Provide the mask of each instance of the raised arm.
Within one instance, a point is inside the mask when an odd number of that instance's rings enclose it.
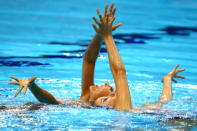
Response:
[[[167,74],[167,75],[162,78],[163,86],[162,94],[161,95],[159,99],[159,102],[165,103],[171,100],[173,96],[172,89],[172,81],[177,82],[174,78],[179,78],[183,79],[186,78],[180,75],[178,75],[178,73],[183,71],[186,69],[176,69],[181,65],[176,65],[172,71]]]
[[[128,87],[128,83],[126,74],[126,70],[119,54],[113,39],[112,32],[114,30],[120,26],[122,24],[118,24],[113,26],[113,23],[115,19],[114,14],[116,10],[116,8],[115,7],[114,10],[112,5],[109,12],[104,14],[104,16],[103,18],[99,11],[97,11],[101,22],[96,24],[100,27],[98,29],[95,25],[94,27],[96,31],[102,31],[103,37],[107,50],[110,64],[110,68],[113,76],[116,88],[116,96],[115,109],[120,110],[125,110],[127,111],[133,108],[132,107],[130,92]],[[106,9],[104,10],[107,10],[107,6]]]
[[[61,104],[63,103],[59,101],[48,92],[46,90],[39,88],[37,84],[35,83],[35,79],[38,77],[33,77],[29,79],[23,79],[19,80],[18,78],[12,76],[9,78],[11,78],[17,81],[15,82],[10,82],[9,84],[19,85],[20,87],[19,89],[14,96],[16,97],[24,88],[24,93],[25,95],[28,88],[29,88],[33,94],[37,99],[39,101],[44,103],[53,104]]]
[[[100,34],[96,33],[96,34],[93,39],[88,46],[88,48],[87,48],[83,57],[82,74],[82,82],[81,89],[82,87],[81,95],[80,99],[86,101],[90,100],[89,99],[89,87],[92,85],[94,85],[94,75],[95,63],[99,53],[101,45],[102,40],[102,36],[101,38]]]
[[[183,79],[186,78],[180,75],[178,75],[178,73],[183,71],[186,69],[176,69],[181,65],[176,65],[173,70],[166,75],[162,78],[163,86],[162,92],[160,97],[159,98],[157,102],[152,103],[148,103],[143,106],[152,106],[159,105],[159,106],[167,103],[171,100],[173,96],[172,89],[172,81],[177,82],[175,79],[175,78],[179,78]]]
[[[94,85],[94,73],[95,65],[100,49],[103,38],[103,31],[99,28],[97,28],[93,23],[92,25],[94,29],[95,29],[96,33],[92,40],[88,46],[84,54],[83,58],[82,75],[82,90],[80,99],[83,100],[88,101],[90,96],[90,89],[89,89],[91,85]],[[94,16],[93,19],[97,24],[100,24],[102,20],[97,20]],[[107,4],[104,13],[105,16],[108,12],[107,11]],[[112,10],[113,8],[113,3],[111,6]],[[98,11],[97,9],[97,13],[101,13]],[[114,11],[113,16],[115,13]],[[112,11],[111,9],[110,11]]]

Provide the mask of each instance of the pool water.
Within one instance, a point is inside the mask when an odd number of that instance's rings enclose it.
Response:
[[[196,78],[197,72],[196,68],[197,62],[197,0],[159,0],[140,0],[127,0],[121,1],[115,0],[114,2],[118,10],[116,16],[116,23],[120,22],[124,25],[114,32],[114,38],[119,51],[126,67],[133,103],[137,107],[141,107],[144,103],[156,101],[160,94],[162,89],[161,78],[173,68],[176,64],[180,64],[187,71],[180,73],[188,78],[184,80],[178,80],[178,83],[173,84],[173,100],[162,107],[176,113],[163,115],[149,114],[136,114],[100,108],[87,109],[79,108],[65,107],[58,105],[47,105],[37,110],[27,110],[23,109],[9,110],[6,112],[0,111],[0,130],[136,130],[169,130],[167,129],[197,130],[197,89]],[[39,76],[36,81],[39,86],[53,94],[57,98],[65,98],[78,99],[81,91],[81,74],[82,54],[95,33],[91,26],[92,21],[91,17],[96,15],[95,9],[98,8],[102,10],[106,3],[112,3],[108,0],[104,1],[97,0],[93,1],[89,0],[71,0],[44,0],[27,0],[0,0],[0,80],[0,104],[8,106],[18,106],[30,102],[38,103],[29,90],[26,95],[20,94],[15,99],[13,96],[19,87],[6,84],[12,80],[8,76],[15,76],[19,78],[28,78],[34,76]],[[113,79],[109,67],[105,46],[103,46],[96,66],[95,83],[100,84],[107,82],[113,85]],[[175,116],[181,113],[182,119],[172,120]]]

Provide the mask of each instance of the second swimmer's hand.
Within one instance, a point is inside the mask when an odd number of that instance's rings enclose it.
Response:
[[[175,66],[174,69],[165,76],[164,76],[163,80],[165,77],[168,77],[173,81],[176,83],[178,82],[174,79],[177,78],[185,79],[185,77],[177,74],[183,71],[185,71],[185,69],[177,69],[180,65],[179,64]]]
[[[17,82],[11,82],[7,84],[11,84],[18,85],[20,86],[18,90],[15,94],[14,97],[16,97],[24,88],[24,94],[26,94],[27,90],[32,83],[33,81],[34,83],[34,81],[37,77],[36,76],[28,79],[23,79],[19,80],[19,79],[13,76],[11,76],[9,77],[13,79]]]
[[[117,24],[118,25],[113,25],[113,23],[115,19],[114,14],[115,16],[116,8],[114,8],[114,4],[111,4],[109,11],[108,9],[108,5],[105,6],[104,16],[101,15],[99,10],[97,8],[97,13],[99,17],[99,20],[97,20],[94,16],[93,19],[98,26],[98,27],[94,24],[92,24],[93,27],[96,32],[101,35],[105,35],[112,34],[112,30],[113,31],[118,28],[118,27],[122,25],[121,23]]]

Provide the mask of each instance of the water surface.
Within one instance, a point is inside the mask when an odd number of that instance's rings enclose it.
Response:
[[[182,128],[187,129],[196,130],[197,106],[196,92],[197,88],[196,81],[197,69],[196,71],[197,59],[197,23],[197,2],[194,0],[162,0],[158,1],[154,0],[143,0],[139,1],[135,0],[127,0],[121,1],[115,0],[114,2],[118,10],[116,16],[116,23],[120,22],[124,25],[114,32],[114,37],[119,51],[126,67],[131,92],[134,106],[141,107],[144,103],[156,101],[162,90],[161,77],[167,73],[178,63],[187,70],[181,74],[187,77],[185,80],[177,80],[180,82],[173,85],[174,99],[162,108],[172,111],[176,111],[186,119],[177,119],[177,124],[171,119],[177,114],[161,115],[137,114],[122,112],[100,108],[87,109],[47,105],[40,109],[28,111],[26,110],[17,110],[4,112],[0,112],[0,130],[80,130],[127,130],[136,129],[147,130],[178,129]],[[6,84],[11,81],[8,77],[12,75],[21,78],[36,76],[40,77],[35,81],[43,88],[50,92],[57,98],[65,98],[78,99],[80,95],[82,54],[95,33],[91,26],[92,21],[91,17],[96,15],[95,8],[103,9],[104,4],[112,1],[86,0],[81,1],[61,0],[57,1],[53,0],[38,1],[28,0],[5,0],[0,0],[0,59],[0,101],[7,106],[18,106],[28,102],[37,102],[29,90],[25,97],[22,93],[16,98],[12,97],[18,88],[18,87]],[[109,67],[105,47],[104,45],[96,66],[95,81],[98,85],[107,82],[113,85],[113,79]]]

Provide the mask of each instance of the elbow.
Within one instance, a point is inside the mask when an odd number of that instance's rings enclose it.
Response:
[[[117,74],[126,74],[126,67],[125,69],[124,65],[119,65],[115,66],[115,68],[113,69],[113,73],[114,72]]]
[[[93,63],[93,65],[96,61],[96,58],[92,57],[92,56],[85,53],[83,56],[83,62],[89,63]]]

